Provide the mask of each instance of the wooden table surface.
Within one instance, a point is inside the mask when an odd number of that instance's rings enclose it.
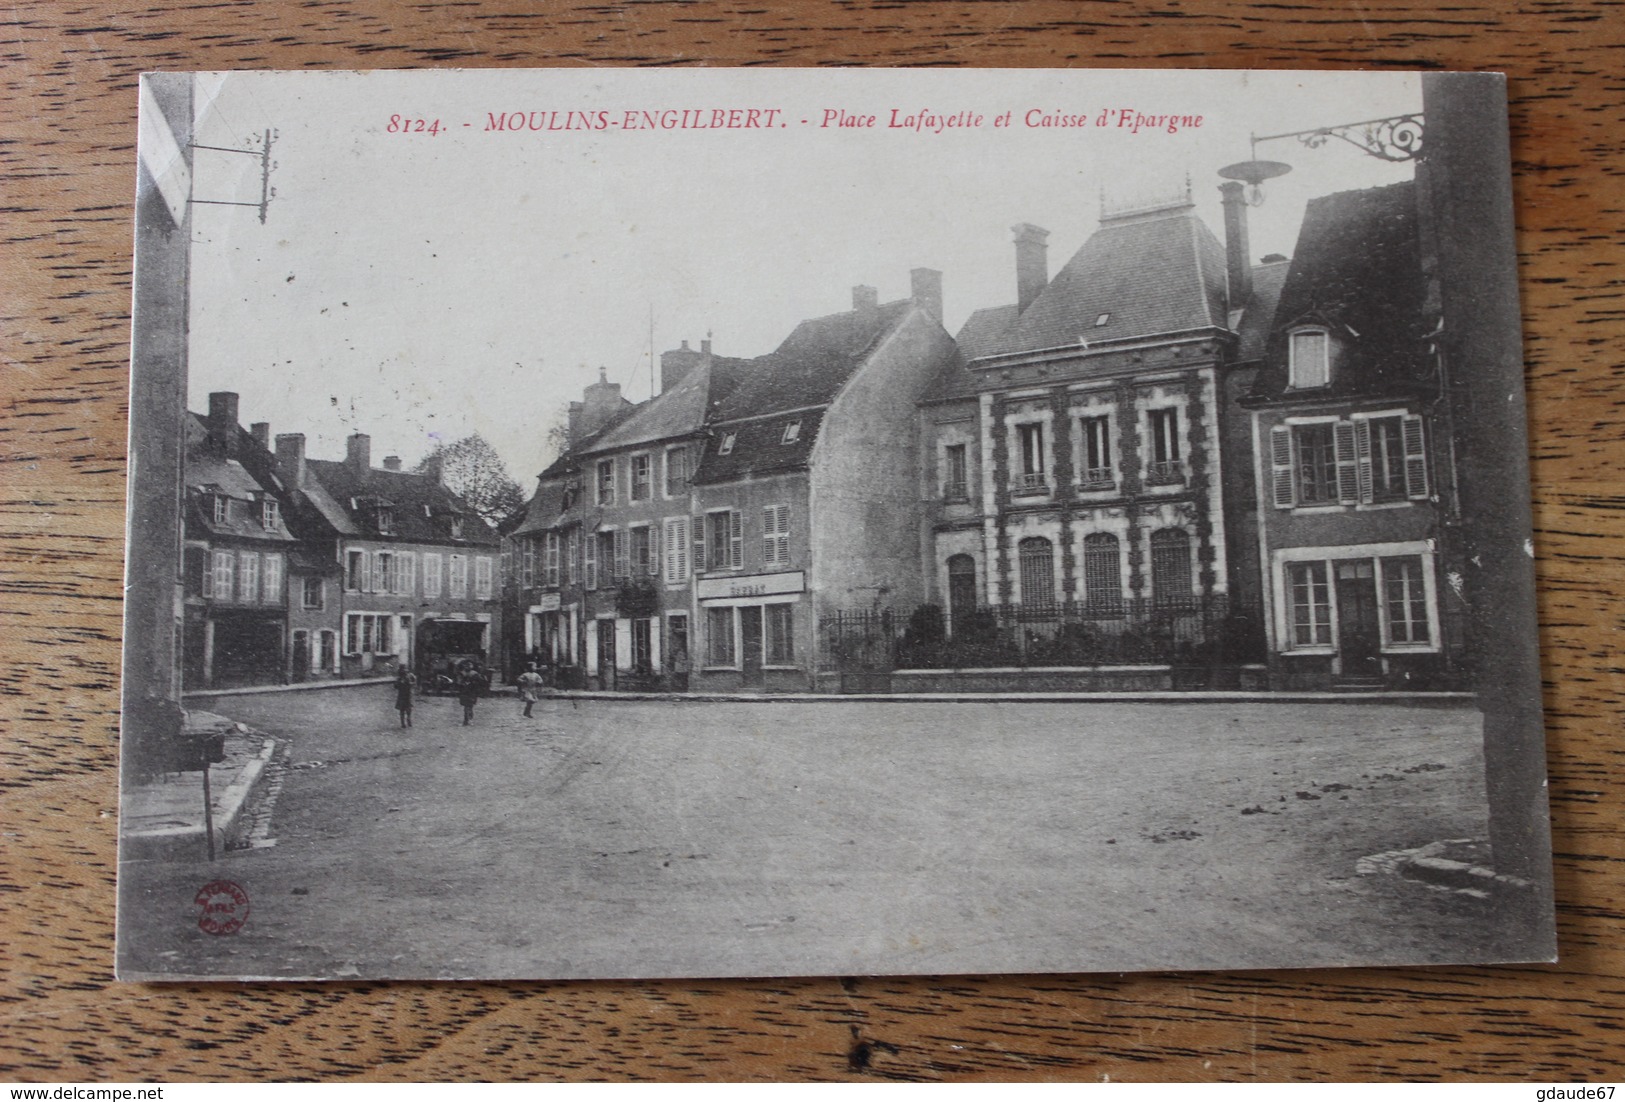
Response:
[[[303,3],[163,3],[141,10],[100,0],[17,0],[2,15],[0,126],[0,402],[0,656],[0,899],[0,1078],[45,1080],[306,1078],[1231,1080],[1495,1078],[1553,1082],[1622,1077],[1625,952],[1621,951],[1622,861],[1619,631],[1625,611],[1625,442],[1625,308],[1621,244],[1625,239],[1625,5],[1619,0],[1525,0],[1517,14],[1479,3],[1413,7],[1382,0],[1254,5],[1206,0],[1063,2],[615,3],[316,0]],[[147,69],[645,65],[686,64],[1495,68],[1509,73],[1529,382],[1561,961],[1557,966],[1259,973],[710,982],[150,987],[112,982],[117,700],[136,74]]]

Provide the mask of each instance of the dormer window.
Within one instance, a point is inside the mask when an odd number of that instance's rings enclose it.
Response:
[[[1289,384],[1292,389],[1304,389],[1324,387],[1330,383],[1329,344],[1329,335],[1324,329],[1311,329],[1293,332],[1289,338]]]
[[[229,516],[229,498],[221,494],[214,494],[212,498],[212,506],[213,522],[218,525],[227,523]]]
[[[730,455],[736,443],[737,433],[728,433],[724,437],[718,449],[717,455]]]
[[[451,535],[453,539],[463,539],[464,522],[463,518],[459,516],[453,516],[450,521]]]
[[[274,530],[279,524],[279,504],[275,499],[267,497],[261,500],[261,519],[262,527],[267,530]]]
[[[781,444],[787,445],[796,442],[799,438],[801,423],[798,421],[787,423],[784,429],[781,440]]]
[[[375,513],[376,526],[379,533],[385,535],[393,534],[393,524],[394,516],[392,507],[379,506]]]

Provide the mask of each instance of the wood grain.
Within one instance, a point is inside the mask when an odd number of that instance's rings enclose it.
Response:
[[[360,0],[170,4],[130,10],[105,0],[25,0],[5,8],[0,103],[0,297],[5,415],[0,421],[0,720],[0,853],[0,1074],[12,1079],[674,1079],[1179,1080],[1619,1078],[1625,1057],[1621,781],[1619,634],[1625,612],[1625,382],[1625,313],[1619,243],[1625,239],[1625,85],[1618,76],[1625,17],[1621,0],[1527,0],[1516,13],[1490,4],[1131,2],[1059,3],[413,3]],[[116,706],[136,73],[146,69],[389,67],[655,64],[1496,68],[1509,72],[1527,345],[1562,963],[1547,967],[1273,973],[709,983],[158,987],[111,982],[116,799]]]

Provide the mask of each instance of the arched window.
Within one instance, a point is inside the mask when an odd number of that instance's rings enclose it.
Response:
[[[1152,586],[1154,603],[1161,605],[1177,604],[1187,601],[1193,594],[1191,575],[1191,557],[1189,535],[1181,529],[1166,528],[1155,531],[1151,537]]]
[[[1048,539],[1041,537],[1029,537],[1021,540],[1018,546],[1018,553],[1021,589],[1021,603],[1024,608],[1030,610],[1053,607],[1055,603],[1055,593],[1052,544]]]
[[[1119,540],[1111,533],[1093,533],[1084,538],[1083,557],[1084,596],[1087,607],[1093,610],[1110,612],[1122,609],[1122,589]]]
[[[969,554],[957,554],[947,559],[949,614],[954,625],[962,624],[975,610],[978,605],[975,561]]]

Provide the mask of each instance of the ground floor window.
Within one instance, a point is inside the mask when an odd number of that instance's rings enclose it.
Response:
[[[1153,600],[1160,605],[1176,604],[1189,599],[1193,594],[1191,571],[1191,548],[1188,534],[1180,529],[1166,528],[1154,532],[1150,538]]]
[[[765,606],[766,624],[766,653],[765,664],[785,666],[794,664],[793,619],[794,605],[786,603]]]
[[[1299,647],[1331,644],[1330,595],[1325,562],[1309,562],[1292,564],[1289,568],[1289,596],[1291,616],[1292,645]]]
[[[689,624],[687,615],[672,615],[668,620],[668,634],[667,659],[674,673],[689,673],[690,656],[689,649]]]
[[[1018,558],[1022,606],[1029,608],[1046,608],[1055,604],[1055,594],[1052,544],[1048,539],[1041,537],[1030,537],[1021,540],[1018,546]]]
[[[352,655],[369,653],[386,655],[395,653],[394,617],[388,614],[360,613],[349,613],[346,618],[345,652]]]
[[[1386,604],[1388,642],[1392,644],[1427,643],[1430,639],[1421,560],[1419,556],[1383,558],[1381,565]]]
[[[319,634],[319,669],[337,672],[338,665],[337,644],[337,634],[334,630],[323,629]]]
[[[640,670],[652,670],[652,621],[647,618],[637,618],[632,621],[633,668]]]
[[[707,664],[714,666],[732,666],[736,664],[736,654],[734,628],[734,613],[732,608],[713,608],[707,610]]]

